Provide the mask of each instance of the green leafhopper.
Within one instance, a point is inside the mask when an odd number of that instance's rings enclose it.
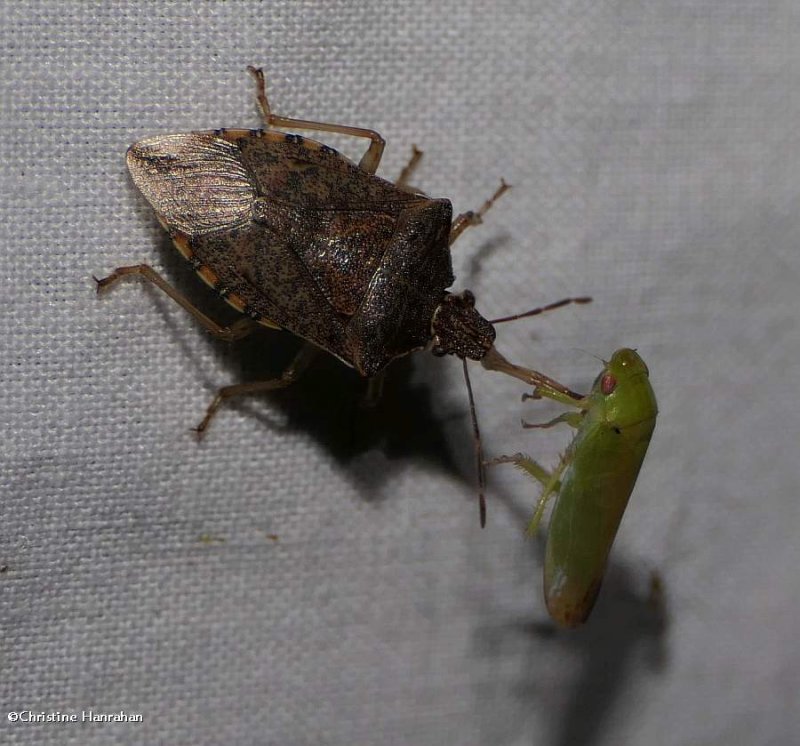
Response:
[[[524,427],[548,427],[564,422],[576,428],[577,433],[554,471],[550,473],[529,457],[522,454],[497,458],[493,463],[512,463],[544,486],[528,530],[531,535],[536,532],[549,497],[557,496],[547,535],[544,571],[544,594],[549,614],[560,626],[573,627],[585,622],[591,612],[601,585],[609,553],[644,459],[656,421],[657,405],[646,365],[635,350],[623,348],[615,352],[595,381],[590,394],[577,400],[545,385],[536,386],[533,398],[545,397],[580,408],[578,412],[567,412],[547,423]]]

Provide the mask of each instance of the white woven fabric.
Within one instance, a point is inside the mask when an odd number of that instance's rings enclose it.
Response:
[[[787,744],[800,742],[796,704],[800,689],[798,501],[798,270],[800,171],[800,20],[795,2],[438,2],[27,2],[0,2],[0,309],[0,506],[0,741],[5,744],[561,744]],[[185,267],[125,172],[124,149],[144,135],[260,124],[246,65],[266,67],[274,109],[282,114],[376,128],[389,142],[380,173],[396,176],[415,142],[426,153],[413,184],[452,199],[457,212],[479,206],[503,178],[516,187],[453,248],[458,288],[471,287],[488,318],[573,295],[592,294],[595,303],[499,328],[498,348],[583,390],[616,346],[636,346],[650,366],[662,413],[593,619],[582,631],[549,634],[541,596],[541,545],[522,536],[537,490],[512,468],[491,471],[488,528],[478,529],[471,433],[459,363],[422,354],[396,368],[374,423],[355,413],[361,384],[332,360],[313,370],[296,389],[224,409],[200,445],[190,434],[217,386],[274,374],[291,355],[292,341],[269,332],[230,348],[209,338],[182,310],[156,291],[131,281],[97,300],[91,278],[123,264],[149,262],[217,319],[236,318]],[[471,365],[487,456],[524,450],[550,463],[570,437],[563,431],[521,431],[519,418],[545,419],[557,409],[520,400],[521,385]],[[142,723],[13,723],[8,713],[88,712],[142,714]],[[652,570],[663,575],[667,617],[657,618],[645,602]],[[333,144],[356,156],[364,144],[333,138]]]

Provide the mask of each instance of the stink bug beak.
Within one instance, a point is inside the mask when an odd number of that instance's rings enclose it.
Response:
[[[583,397],[557,381],[533,369],[518,366],[510,362],[493,347],[492,347],[481,361],[484,368],[501,372],[521,380],[539,390],[555,395],[555,398],[566,398],[570,400],[580,401]],[[536,397],[536,390],[533,396]]]

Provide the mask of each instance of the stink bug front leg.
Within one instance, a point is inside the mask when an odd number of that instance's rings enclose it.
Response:
[[[283,117],[273,114],[267,98],[265,77],[262,69],[249,66],[247,71],[256,79],[257,90],[256,94],[258,103],[267,126],[294,129],[306,129],[331,132],[370,139],[371,143],[359,163],[359,168],[372,175],[376,172],[382,156],[385,145],[385,141],[379,133],[371,129]]]
[[[100,279],[93,277],[97,285],[98,294],[102,293],[126,276],[138,276],[156,286],[188,312],[210,333],[217,338],[230,342],[243,338],[253,332],[259,325],[249,318],[245,317],[226,327],[220,325],[197,308],[181,293],[169,284],[161,275],[148,265],[144,264],[119,267],[106,277]]]
[[[408,162],[401,172],[395,184],[398,188],[412,192],[416,192],[417,190],[407,184],[411,175],[418,165],[423,155],[423,151],[419,150],[415,144],[412,144],[412,154]]]
[[[501,184],[492,196],[476,211],[468,211],[457,216],[452,225],[449,237],[450,247],[467,228],[481,224],[484,216],[502,194],[512,187],[501,178]]]

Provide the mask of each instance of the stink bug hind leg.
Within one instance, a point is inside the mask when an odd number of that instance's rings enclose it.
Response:
[[[240,396],[257,394],[276,390],[290,386],[308,366],[317,352],[317,348],[305,343],[292,361],[279,377],[273,379],[236,384],[220,388],[208,408],[202,421],[193,429],[198,439],[202,438],[215,415],[226,400]]]
[[[273,114],[267,97],[265,76],[261,68],[249,66],[248,71],[255,79],[257,88],[256,97],[267,128],[277,127],[291,129],[305,129],[329,132],[370,139],[371,143],[359,162],[360,168],[370,174],[375,174],[381,159],[385,145],[385,141],[379,133],[371,129],[321,122],[283,117]]]

